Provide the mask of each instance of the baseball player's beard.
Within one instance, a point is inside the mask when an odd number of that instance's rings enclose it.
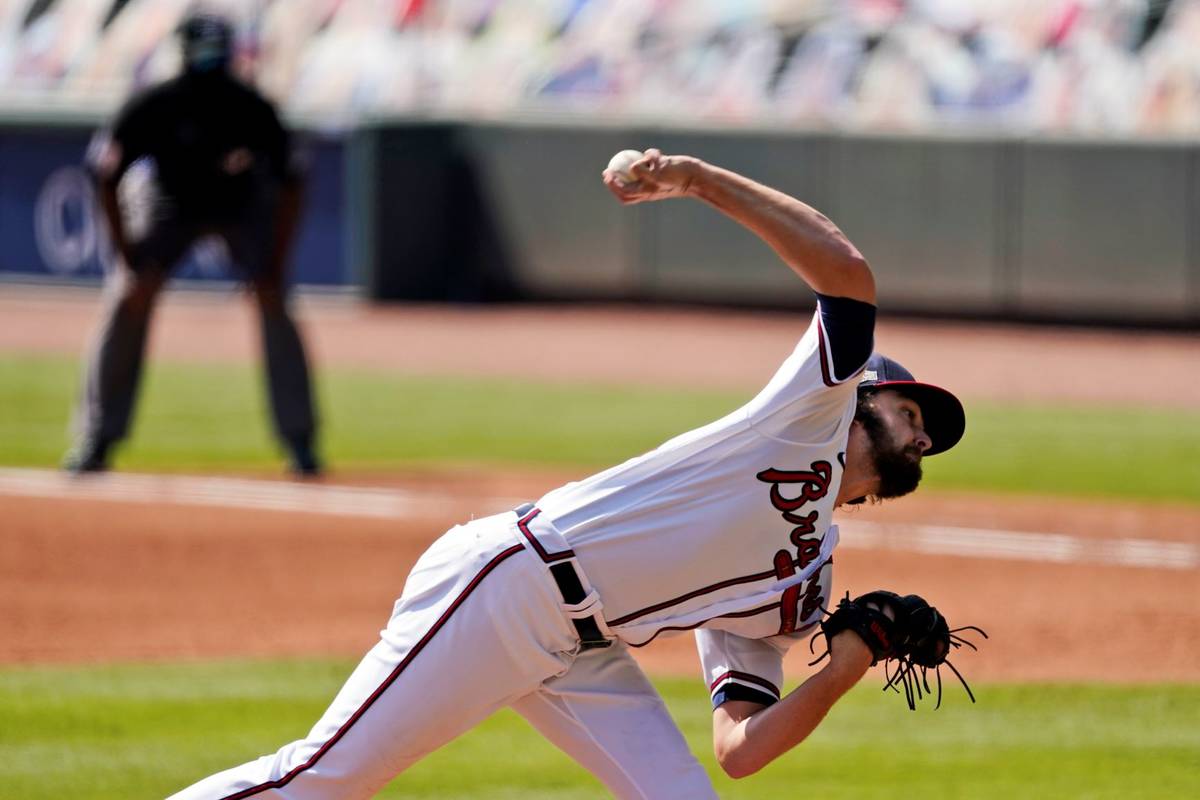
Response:
[[[880,483],[874,495],[878,499],[890,499],[907,495],[917,488],[922,478],[921,451],[914,445],[898,445],[875,408],[867,406],[859,409],[858,418],[871,441],[875,471]]]

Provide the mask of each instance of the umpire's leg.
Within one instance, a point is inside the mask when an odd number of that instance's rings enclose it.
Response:
[[[293,468],[302,473],[313,473],[319,470],[313,451],[316,422],[312,394],[310,373],[302,340],[286,304],[285,291],[281,282],[255,275],[253,282],[259,313],[271,409],[277,434],[289,449]]]
[[[223,232],[233,258],[246,274],[254,292],[260,317],[260,327],[271,411],[277,435],[288,449],[294,471],[303,474],[316,474],[321,470],[314,453],[316,421],[309,368],[302,339],[287,306],[288,287],[284,264],[273,250],[276,245],[269,238],[271,232],[270,215],[260,212],[248,214],[239,224],[227,227]]]
[[[104,304],[100,322],[87,348],[82,387],[73,425],[79,436],[76,448],[68,457],[65,466],[75,471],[92,471],[106,469],[109,447],[127,435],[133,413],[143,365],[147,332],[155,302],[167,278],[167,268],[157,261],[141,265],[137,270],[121,262],[110,275],[104,293]]]

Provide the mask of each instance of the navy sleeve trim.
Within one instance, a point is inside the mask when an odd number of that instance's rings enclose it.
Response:
[[[730,682],[723,686],[712,695],[712,701],[714,709],[729,701],[747,701],[766,706],[770,706],[777,702],[778,698],[771,694],[742,684]]]
[[[850,298],[834,297],[817,294],[820,319],[823,351],[822,365],[823,373],[831,367],[828,383],[840,383],[857,373],[870,357],[874,347],[873,335],[877,308],[871,304]],[[827,355],[832,365],[826,364]]]

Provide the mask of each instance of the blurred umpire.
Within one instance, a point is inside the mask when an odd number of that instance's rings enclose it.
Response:
[[[119,262],[107,300],[101,325],[92,343],[76,420],[80,436],[63,465],[73,472],[105,471],[114,444],[126,436],[133,413],[152,308],[171,271],[200,237],[219,234],[257,299],[271,406],[276,432],[288,452],[292,471],[307,477],[321,473],[314,449],[315,423],[310,379],[302,341],[286,307],[285,261],[299,212],[301,179],[293,162],[289,137],[269,101],[230,74],[234,32],[230,22],[208,14],[189,17],[181,27],[184,73],[129,100],[94,144],[89,162],[95,173],[101,205]],[[118,202],[118,187],[134,163],[150,180],[126,182]],[[145,212],[140,227],[128,212],[139,207]]]

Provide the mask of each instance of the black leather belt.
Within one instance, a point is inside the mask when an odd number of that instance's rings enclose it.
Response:
[[[586,596],[578,576],[571,564],[566,562],[551,564],[549,568],[566,604],[574,605],[583,602]],[[571,621],[579,634],[582,650],[608,647],[613,643],[602,635],[594,616],[582,618],[572,618]]]
[[[569,562],[561,561],[547,565],[566,604],[575,605],[583,602],[587,596],[575,568]],[[582,650],[611,647],[612,641],[603,635],[594,616],[582,618],[570,618],[579,636]],[[520,519],[534,509],[534,504],[526,503],[516,508],[515,512]]]

